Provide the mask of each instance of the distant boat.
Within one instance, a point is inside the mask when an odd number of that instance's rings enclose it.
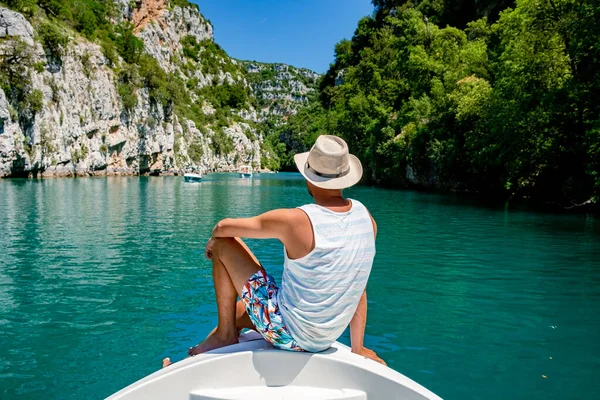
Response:
[[[240,336],[240,343],[185,359],[158,371],[110,396],[107,400],[157,400],[162,399],[179,400],[284,399],[377,400],[442,400],[438,396],[396,371],[351,352],[350,348],[337,342],[328,350],[318,353],[295,352],[273,349],[256,331]]]
[[[201,182],[202,178],[202,176],[198,174],[190,173],[185,173],[184,176],[184,182],[189,183],[197,183]]]
[[[241,165],[239,169],[239,174],[240,178],[251,178],[253,173],[252,170],[253,170],[251,165]]]

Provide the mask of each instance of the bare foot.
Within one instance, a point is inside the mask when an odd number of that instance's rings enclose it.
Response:
[[[164,358],[162,362],[162,368],[164,368],[172,364],[172,361],[171,363],[170,358],[166,357],[168,358]]]
[[[192,356],[203,353],[223,347],[239,343],[237,336],[226,336],[220,335],[218,331],[213,331],[204,341],[197,345],[189,349],[188,354]]]

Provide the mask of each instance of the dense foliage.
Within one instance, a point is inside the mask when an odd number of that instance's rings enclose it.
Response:
[[[31,17],[41,10],[45,12],[49,17],[57,19],[65,24],[91,38],[103,31],[111,31],[112,29],[109,18],[114,15],[115,9],[115,4],[111,1],[85,0],[8,0],[7,2],[10,7]]]
[[[13,120],[18,120],[22,127],[26,129],[31,125],[34,117],[37,112],[41,111],[43,104],[42,94],[38,89],[34,89],[32,83],[28,66],[32,64],[33,55],[28,45],[21,41],[13,41],[4,49],[4,53],[0,59],[0,88],[4,91],[11,106],[9,109]]]
[[[401,1],[376,1],[374,15],[361,19],[352,40],[343,40],[335,46],[335,61],[321,83],[322,110],[314,110],[314,115],[298,114],[282,133],[309,143],[316,133],[325,131],[343,136],[362,160],[368,181],[396,187],[416,185],[481,192],[499,198],[529,198],[538,203],[556,203],[566,207],[599,201],[600,189],[600,57],[600,3],[575,0],[519,0],[514,8],[501,12],[497,21],[491,24],[485,17],[466,23],[464,29],[437,26],[433,20],[448,22],[446,9],[434,9]],[[292,144],[287,150],[296,151]]]
[[[266,165],[268,169],[296,171],[296,169],[293,159],[294,154],[302,152],[308,151],[315,141],[318,136],[331,133],[335,128],[335,124],[330,118],[333,114],[327,113],[321,105],[315,102],[304,108],[300,108],[297,114],[290,117],[284,122],[277,118],[269,118],[264,123],[265,132],[269,132],[264,145],[265,149],[270,155],[270,159],[263,160],[262,164]]]

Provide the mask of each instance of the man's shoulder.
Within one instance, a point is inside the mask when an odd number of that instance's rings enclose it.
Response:
[[[309,214],[304,210],[305,206],[301,207],[288,209],[285,209],[285,223],[290,226],[292,230],[302,230],[307,229],[312,226],[310,221]]]
[[[271,211],[272,214],[277,215],[278,219],[281,219],[286,221],[293,222],[297,220],[306,218],[306,213],[300,208],[282,208]]]
[[[349,199],[352,203],[353,207],[362,208],[367,209],[368,212],[368,210],[366,206],[361,202],[360,201],[353,198],[349,198],[348,201]]]
[[[353,199],[350,200],[353,202],[353,207],[355,206],[364,210],[369,217],[372,223],[375,236],[377,236],[377,224],[374,218],[368,209],[364,204],[357,200]]]

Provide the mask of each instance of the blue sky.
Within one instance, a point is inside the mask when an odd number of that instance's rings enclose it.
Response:
[[[324,74],[333,60],[333,51],[335,43],[344,38],[351,38],[360,18],[373,12],[373,7],[370,0],[191,0],[199,5],[200,12],[213,23],[215,40],[234,58],[269,62],[281,62],[300,67],[305,67]]]

